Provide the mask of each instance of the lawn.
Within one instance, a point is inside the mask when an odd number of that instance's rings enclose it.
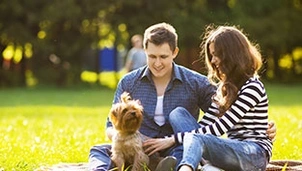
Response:
[[[0,144],[0,170],[30,171],[43,165],[49,165],[64,162],[87,162],[90,147],[96,144],[108,142],[104,136],[105,120],[110,107],[114,92],[113,90],[101,88],[85,89],[63,89],[45,88],[43,89],[10,89],[0,90],[0,135],[1,139]],[[302,132],[300,131],[302,127],[302,103],[301,99],[302,91],[302,85],[279,85],[267,84],[266,86],[270,101],[269,118],[275,121],[278,129],[277,138],[274,144],[273,155],[273,159],[289,159],[302,160]]]

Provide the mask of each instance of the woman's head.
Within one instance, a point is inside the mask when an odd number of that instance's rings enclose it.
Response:
[[[243,32],[237,28],[233,26],[221,26],[214,28],[211,25],[206,32],[205,41],[201,46],[202,46],[205,57],[206,64],[208,69],[208,77],[211,82],[219,85],[216,95],[214,96],[219,106],[221,114],[226,111],[235,100],[236,100],[238,91],[241,87],[250,77],[257,76],[257,71],[261,68],[262,64],[261,56],[256,46],[251,43]]]
[[[217,79],[223,81],[230,81],[235,84],[239,84],[251,77],[257,74],[262,65],[262,61],[261,56],[256,46],[253,45],[243,33],[243,32],[233,26],[220,26],[215,29],[213,29],[207,34],[207,38],[204,45],[205,51],[206,63],[209,70],[209,77],[213,80]],[[219,65],[217,62],[217,57],[219,61]]]

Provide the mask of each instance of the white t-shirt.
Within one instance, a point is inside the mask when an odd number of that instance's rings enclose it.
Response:
[[[157,102],[156,106],[155,111],[154,121],[160,126],[164,125],[165,123],[165,119],[163,111],[163,100],[164,96],[158,96],[157,98]]]

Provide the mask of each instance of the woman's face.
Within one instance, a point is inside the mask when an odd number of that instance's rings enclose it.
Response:
[[[223,79],[224,75],[223,77],[223,72],[221,70],[221,64],[220,66],[221,61],[219,57],[217,56],[217,52],[215,52],[215,50],[214,43],[210,43],[209,48],[210,55],[212,56],[211,61],[210,61],[213,66],[215,67],[215,71],[219,72],[216,74],[221,78],[219,79]]]
[[[211,60],[211,64],[214,65],[217,70],[219,70],[219,66],[221,61],[220,60],[216,54],[215,52],[214,43],[210,43],[209,47],[210,55],[212,56]]]

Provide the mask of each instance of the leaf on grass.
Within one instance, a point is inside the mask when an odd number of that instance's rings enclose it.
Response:
[[[282,171],[286,171],[286,170],[288,163],[289,162],[286,162],[282,169]]]

